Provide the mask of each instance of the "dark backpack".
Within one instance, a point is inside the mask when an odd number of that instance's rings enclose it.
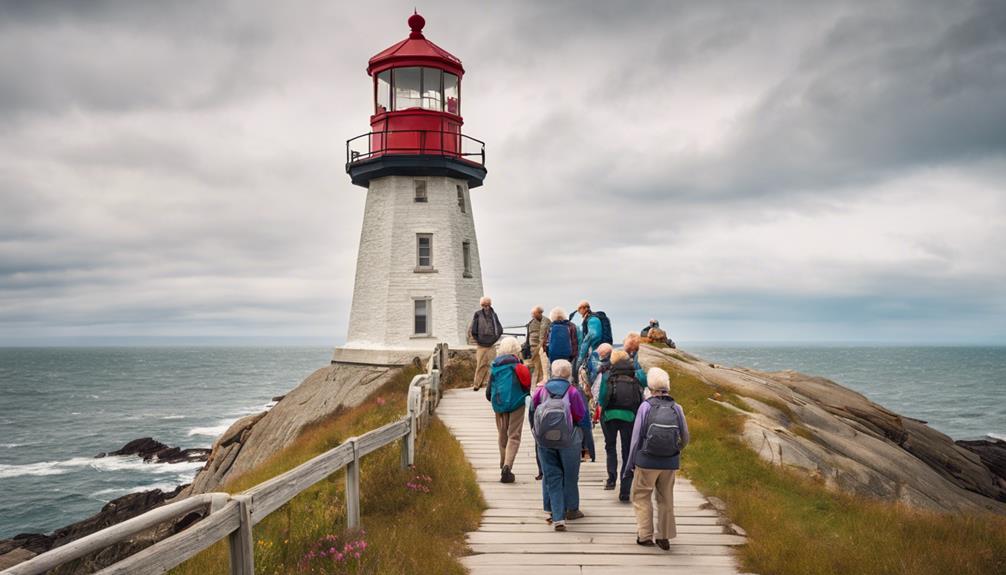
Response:
[[[550,327],[547,354],[550,360],[561,359],[570,359],[573,355],[573,344],[570,333],[568,320],[559,320],[552,323]]]
[[[602,328],[601,343],[613,344],[613,338],[610,320],[604,311],[600,311],[591,313],[589,317],[585,318],[582,324],[582,330],[585,337],[589,331],[588,325],[590,316],[596,316],[600,320]]]
[[[607,409],[613,409],[628,410],[635,413],[643,402],[643,391],[639,381],[632,372],[612,369],[607,384],[607,396],[605,405]]]
[[[681,429],[681,423],[674,400],[655,397],[646,400],[651,406],[641,429],[642,441],[640,452],[650,457],[673,457],[679,454],[682,446]]]
[[[497,319],[494,312],[490,309],[488,313],[482,310],[477,311],[474,319],[475,325],[473,330],[475,338],[479,345],[484,346],[492,346],[499,340],[501,333],[498,328]]]

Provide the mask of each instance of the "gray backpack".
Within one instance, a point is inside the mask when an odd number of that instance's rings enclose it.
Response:
[[[646,401],[650,404],[650,409],[647,415],[642,429],[644,434],[640,452],[650,457],[670,457],[677,456],[681,450],[681,423],[674,399],[663,399],[654,397]]]
[[[567,385],[566,391],[560,395],[554,395],[546,389],[547,398],[535,409],[534,418],[534,436],[541,447],[557,449],[569,448],[574,445],[572,419],[568,394],[569,388]]]

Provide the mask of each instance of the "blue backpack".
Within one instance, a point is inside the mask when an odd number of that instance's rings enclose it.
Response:
[[[557,359],[570,359],[573,355],[573,344],[571,338],[568,320],[559,320],[552,323],[550,327],[548,348],[546,352],[550,361]]]
[[[519,408],[523,405],[528,394],[521,386],[516,374],[516,363],[499,363],[494,362],[491,368],[490,385],[490,399],[493,410],[497,413],[509,413]]]

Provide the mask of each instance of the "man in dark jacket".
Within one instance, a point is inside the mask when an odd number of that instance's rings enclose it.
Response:
[[[495,345],[504,332],[499,319],[492,307],[491,298],[483,296],[480,301],[481,308],[474,314],[470,330],[470,334],[476,343],[476,365],[473,390],[477,391],[488,382],[489,366],[495,358]]]

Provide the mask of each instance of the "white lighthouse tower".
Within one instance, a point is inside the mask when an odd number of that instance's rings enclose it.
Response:
[[[347,141],[347,170],[353,183],[368,189],[358,256],[347,343],[335,351],[336,362],[392,365],[403,363],[445,341],[454,348],[467,345],[467,327],[483,293],[481,269],[469,191],[481,185],[486,175],[484,143],[461,133],[461,81],[464,71],[460,60],[423,37],[424,18],[416,13],[409,18],[410,36],[371,58],[367,70],[373,81],[374,112],[370,119],[371,132]]]

